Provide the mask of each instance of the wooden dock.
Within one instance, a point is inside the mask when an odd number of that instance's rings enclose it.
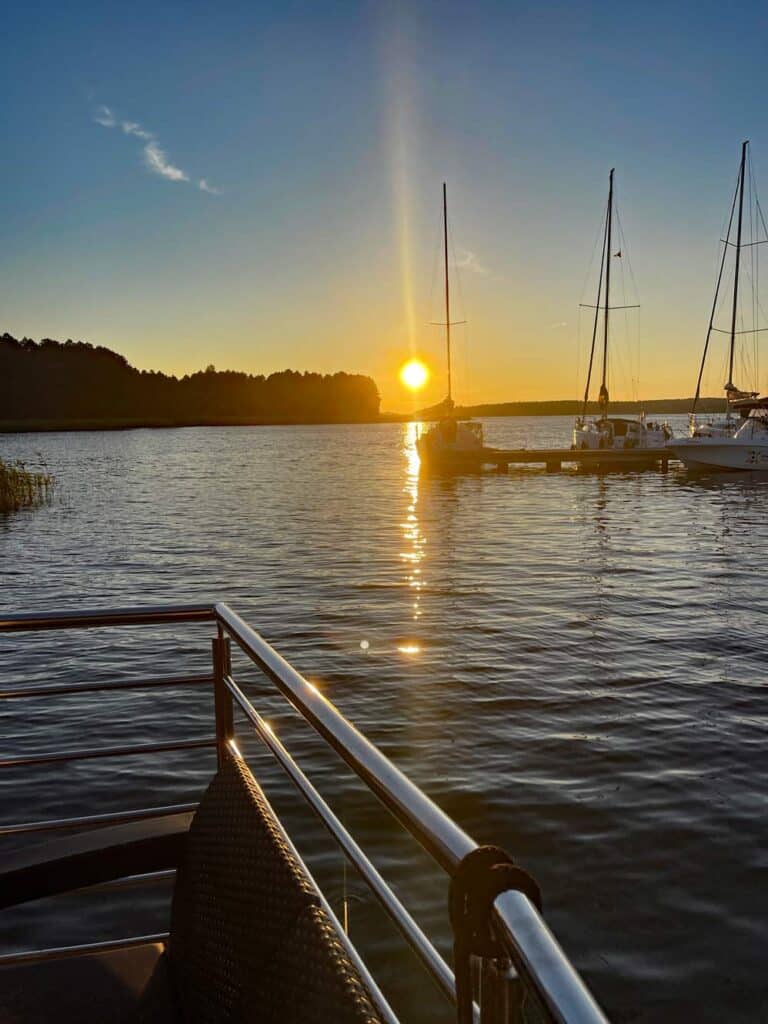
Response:
[[[509,466],[518,464],[543,465],[547,472],[559,472],[565,464],[575,464],[584,469],[604,470],[639,469],[657,467],[666,473],[670,460],[675,458],[668,449],[611,449],[581,450],[552,448],[542,449],[503,449],[486,447],[475,456],[477,466],[492,465],[499,470],[507,470]]]

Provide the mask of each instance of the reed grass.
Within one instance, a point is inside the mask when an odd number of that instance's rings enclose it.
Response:
[[[19,460],[9,463],[0,458],[0,514],[17,511],[26,508],[36,508],[50,503],[54,494],[55,478],[47,470],[39,471],[30,470]]]

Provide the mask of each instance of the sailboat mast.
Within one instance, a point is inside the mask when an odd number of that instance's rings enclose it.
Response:
[[[604,414],[607,410],[608,400],[608,393],[606,384],[607,376],[608,343],[609,333],[610,291],[610,275],[612,240],[613,185],[614,169],[612,168],[609,175],[609,190],[607,214],[605,262],[605,295],[602,380],[599,396],[599,403]]]
[[[444,247],[444,274],[446,341],[447,357],[448,399],[449,406],[452,402],[451,354],[451,329],[448,254],[447,200],[447,190],[446,185],[444,181],[443,186],[443,225]]]
[[[748,140],[743,142],[739,178],[739,208],[737,226],[737,233],[732,314],[731,325],[728,382],[725,389],[733,388],[733,368],[735,347],[736,325],[738,298],[740,255],[742,238],[743,204],[744,197],[745,169],[746,156],[748,144]]]
[[[607,223],[607,218],[604,227],[597,295],[594,316],[589,361],[582,408],[582,419],[586,417],[595,351],[599,322],[600,301],[602,294],[604,270],[606,257]]]
[[[703,375],[706,363],[709,345],[714,326],[715,317],[717,312],[719,295],[726,261],[733,220],[739,193],[739,184],[737,180],[737,185],[733,195],[727,229],[724,242],[706,336],[699,371],[694,398],[691,410],[691,416],[695,416],[697,407],[700,397]]]

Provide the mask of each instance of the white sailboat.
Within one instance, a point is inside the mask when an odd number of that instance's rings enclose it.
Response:
[[[668,445],[676,457],[692,468],[751,470],[768,470],[768,398],[759,399],[759,392],[742,390],[733,383],[736,340],[739,334],[753,332],[736,330],[739,306],[740,266],[743,243],[744,195],[749,142],[745,141],[742,146],[737,184],[733,199],[718,275],[690,419],[689,437],[673,440]],[[714,326],[723,274],[729,247],[735,248],[734,280],[730,325],[729,336],[728,380],[724,387],[726,406],[725,414],[718,418],[697,419],[696,412],[712,333],[721,331]],[[736,214],[736,242],[731,241],[733,222]],[[749,246],[762,244],[753,240]],[[762,214],[758,204],[757,208],[762,222]]]
[[[447,397],[442,404],[445,415],[421,435],[415,443],[421,461],[431,467],[444,469],[461,468],[465,466],[478,466],[484,443],[482,423],[459,420],[454,414],[454,404],[452,396],[451,329],[457,322],[451,322],[448,250],[447,189],[443,182],[443,229],[445,316],[447,371]]]
[[[688,468],[752,471],[768,471],[768,399],[750,400],[750,412],[732,436],[698,435],[673,441],[668,447]]]
[[[609,395],[607,385],[609,338],[609,314],[612,309],[633,308],[624,306],[617,307],[611,306],[610,299],[611,259],[620,258],[621,252],[613,254],[614,168],[609,173],[609,191],[605,221],[597,300],[594,307],[595,313],[588,370],[581,415],[577,417],[573,431],[571,448],[575,450],[596,449],[661,449],[672,435],[666,423],[647,422],[643,413],[639,418],[608,416]],[[598,397],[599,413],[598,417],[587,417],[587,411],[591,379],[601,312],[603,312],[602,379]],[[601,304],[604,290],[604,300]]]

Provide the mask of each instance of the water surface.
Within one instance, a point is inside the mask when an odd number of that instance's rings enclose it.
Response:
[[[412,450],[412,426],[386,425],[70,433],[1,437],[0,454],[33,460],[39,451],[61,482],[54,507],[0,519],[1,605],[9,611],[223,599],[244,615],[476,839],[504,844],[541,883],[547,919],[611,1016],[618,1021],[753,1021],[768,1018],[767,948],[766,693],[768,602],[765,598],[768,481],[751,475],[690,478],[681,470],[599,476],[523,469],[450,478],[420,478]],[[0,780],[3,821],[33,820],[195,799],[214,766],[209,752],[188,752],[4,772]],[[210,732],[211,695],[189,688],[8,703],[1,726],[5,754],[200,735]],[[234,664],[249,693],[423,924],[447,948],[446,895],[443,877],[238,656]],[[3,685],[155,675],[208,667],[211,628],[198,626],[175,630],[111,630],[0,637]],[[168,890],[155,888],[44,901],[0,917],[3,949],[121,936],[164,927]],[[428,1008],[432,989],[350,873],[352,937],[371,958],[386,993],[409,1020],[451,1019]],[[297,836],[300,848],[338,907],[344,888],[341,860],[253,741],[243,740],[255,772]],[[561,444],[569,437],[569,418],[487,420],[488,441],[505,446]]]

